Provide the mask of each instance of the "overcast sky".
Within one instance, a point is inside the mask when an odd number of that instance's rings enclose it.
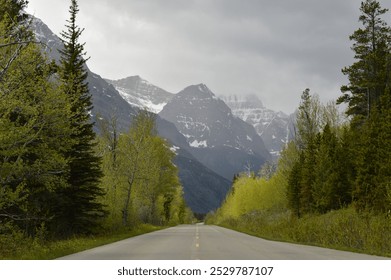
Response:
[[[257,94],[267,108],[292,113],[298,105],[301,92],[306,88],[320,95],[322,101],[336,99],[340,94],[339,87],[347,81],[340,69],[353,63],[353,53],[350,49],[352,44],[348,37],[360,26],[358,20],[361,0],[172,0],[78,0],[80,10],[77,20],[79,27],[86,28],[81,39],[86,42],[86,51],[91,58],[88,63],[91,70],[105,78],[116,79],[137,75],[166,90],[175,93],[192,84],[204,83],[217,95],[234,95]],[[29,0],[28,11],[44,21],[57,34],[61,33],[68,15],[69,0]],[[382,7],[391,9],[391,1],[380,0]],[[390,25],[391,15],[389,11],[385,19]]]

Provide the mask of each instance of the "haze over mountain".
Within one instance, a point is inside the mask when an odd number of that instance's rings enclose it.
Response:
[[[252,125],[264,142],[266,147],[273,157],[275,159],[277,159],[285,145],[292,139],[293,135],[292,129],[293,115],[289,116],[282,112],[276,112],[265,107],[260,99],[255,95],[239,96],[233,95],[235,96],[220,96],[231,109],[233,114],[243,120]]]

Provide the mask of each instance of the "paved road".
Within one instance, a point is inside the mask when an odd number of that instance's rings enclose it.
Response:
[[[374,256],[334,250],[317,247],[270,241],[248,235],[216,226],[199,224],[195,225],[183,225],[154,232],[131,238],[64,257],[60,259],[71,259],[78,260],[82,259],[95,260],[119,260],[123,259],[150,260],[190,260],[194,259],[215,260],[235,260],[248,259],[259,260],[263,259],[270,260],[301,260],[324,259],[328,260],[339,259],[357,260],[382,259],[382,258]]]

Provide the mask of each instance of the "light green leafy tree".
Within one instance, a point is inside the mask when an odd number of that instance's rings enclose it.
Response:
[[[68,163],[63,154],[70,146],[71,141],[68,137],[72,130],[66,125],[70,113],[67,97],[59,92],[59,86],[54,81],[53,76],[54,70],[51,64],[44,57],[33,35],[29,30],[29,19],[23,10],[26,5],[26,1],[0,1],[0,7],[2,12],[0,16],[0,120],[0,225],[11,223],[18,226],[25,234],[32,235],[45,223],[50,223],[53,218],[53,200],[57,195],[58,190],[67,185]]]

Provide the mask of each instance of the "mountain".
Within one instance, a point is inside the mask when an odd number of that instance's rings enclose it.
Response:
[[[174,95],[158,87],[153,85],[139,76],[132,76],[123,79],[117,80],[105,80],[110,84],[112,84],[121,95],[130,105],[144,109],[148,109],[150,111],[155,113],[159,113],[167,103],[168,101],[172,99]]]
[[[87,81],[91,95],[92,95],[93,107],[91,114],[95,121],[99,118],[104,118],[109,119],[115,115],[118,119],[118,123],[119,129],[125,131],[128,129],[133,116],[137,114],[137,110],[125,102],[116,89],[105,81],[101,76],[90,71],[87,65],[85,65],[88,73]],[[49,59],[55,60],[58,63],[60,59],[59,49],[63,48],[63,43],[49,28],[46,24],[39,19],[34,17],[32,22],[32,26],[35,36],[42,44],[44,52],[48,55]]]
[[[212,210],[215,210],[219,208],[224,200],[232,184],[230,180],[218,175],[213,171],[202,164],[189,152],[185,149],[174,146],[177,154],[173,162],[179,167],[179,177],[180,177],[184,187],[184,197],[186,202],[194,213],[204,214]]]
[[[188,151],[190,148],[186,140],[173,124],[157,116],[156,124],[159,135],[166,139],[171,144],[176,151],[177,155],[174,161],[179,170],[179,177],[184,189],[184,196],[187,204],[195,213],[206,213],[219,207],[225,196],[231,184],[230,181],[222,177],[203,165],[194,157]],[[91,113],[92,118],[96,121],[100,118],[110,119],[111,117],[116,116],[119,130],[124,132],[128,130],[133,118],[137,113],[140,106],[132,106],[125,100],[114,86],[110,84],[99,75],[90,71],[86,65],[88,76],[87,80],[93,103],[93,109]],[[61,41],[39,18],[33,18],[32,28],[37,39],[42,43],[43,51],[47,54],[49,58],[58,62],[60,57],[58,50],[64,46]],[[96,131],[100,132],[97,126]]]
[[[247,165],[257,172],[263,163],[271,158],[262,140],[256,132],[254,127],[233,115],[230,108],[220,99],[216,97],[212,91],[204,84],[189,86],[174,96],[167,104],[159,114],[163,118],[175,124],[180,133],[185,136],[191,148],[190,152],[202,163],[222,176],[228,179],[232,179],[235,174],[244,171]]]
[[[187,204],[192,210],[195,213],[203,214],[219,208],[232,184],[231,181],[219,175],[199,162],[190,152],[190,148],[185,137],[180,133],[178,131],[175,125],[158,116],[157,117],[157,131],[160,136],[168,140],[171,145],[171,149],[175,152],[174,164],[178,167],[180,179],[184,189],[184,197]]]
[[[292,139],[293,132],[292,131],[292,117],[282,112],[276,112],[265,107],[257,96],[253,95],[248,95],[243,97],[231,96],[225,97],[221,97],[231,109],[233,114],[253,126],[258,134],[264,142],[266,147],[270,153],[275,159],[279,157],[281,151],[288,142],[288,141]]]

